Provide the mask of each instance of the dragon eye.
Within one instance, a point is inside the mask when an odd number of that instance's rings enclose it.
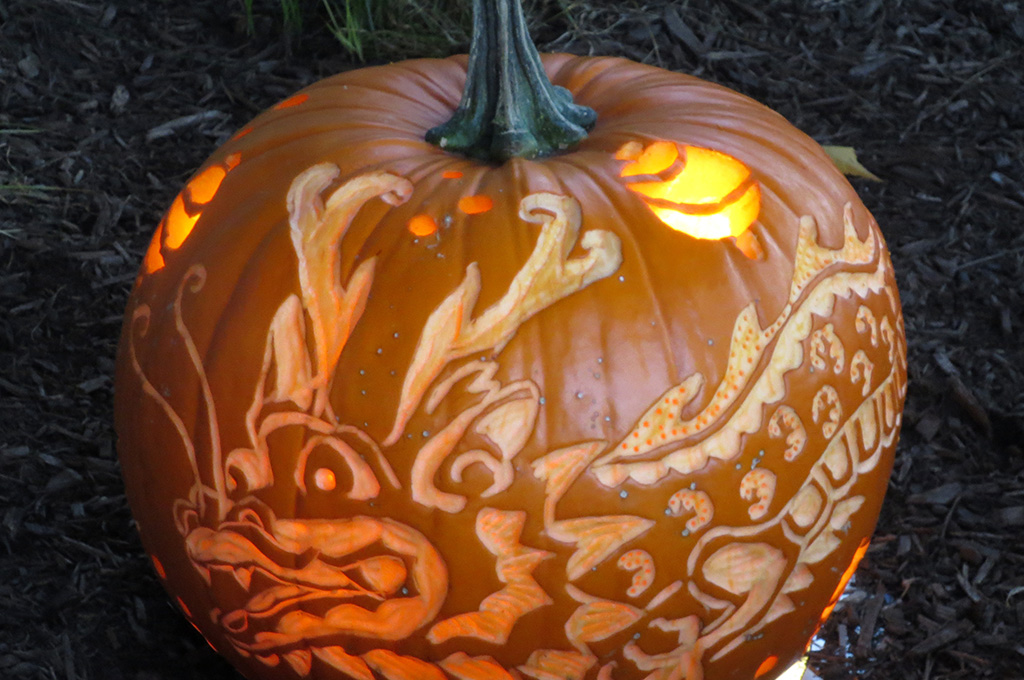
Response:
[[[364,456],[338,434],[334,433],[326,435],[318,435],[310,438],[300,453],[299,464],[296,468],[295,483],[303,494],[311,493],[310,485],[321,492],[340,493],[353,500],[367,500],[376,498],[380,491],[380,482]]]

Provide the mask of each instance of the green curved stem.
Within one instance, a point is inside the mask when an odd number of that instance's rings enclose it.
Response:
[[[502,162],[514,157],[531,158],[551,155],[565,150],[581,141],[596,121],[596,113],[590,108],[575,104],[569,91],[550,82],[544,70],[538,51],[530,39],[519,0],[473,0],[473,35],[471,43],[466,86],[460,103],[450,121],[428,131],[425,139],[443,149],[494,162]]]

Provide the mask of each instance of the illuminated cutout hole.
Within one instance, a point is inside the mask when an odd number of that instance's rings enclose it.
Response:
[[[464,176],[461,171],[453,170],[449,170],[442,173],[442,177],[446,179],[458,179]]]
[[[654,214],[669,227],[697,238],[716,239],[742,236],[755,221],[760,211],[761,191],[750,172],[740,161],[719,151],[690,146],[679,147],[671,142],[653,142],[623,167],[619,175],[624,178],[653,177],[658,179],[633,180],[626,186],[642,196]],[[749,257],[759,259],[763,252],[756,241],[746,239],[736,245]],[[619,158],[631,156],[636,151],[623,147],[615,157]]]
[[[165,262],[160,250],[160,244],[163,233],[163,226],[161,222],[150,242],[143,261],[143,269],[146,274],[150,274],[161,269],[165,266]]]
[[[214,165],[205,169],[189,182],[187,186],[187,190],[191,201],[198,204],[206,204],[212,199],[219,188],[227,172],[224,168],[218,165]]]
[[[309,95],[305,93],[299,93],[279,103],[273,107],[274,110],[278,110],[293,107],[301,104],[308,100]]]
[[[179,596],[176,600],[179,607],[186,617],[186,618],[190,619],[191,624],[192,614],[190,610],[183,600]],[[193,622],[193,626],[195,625]]]
[[[774,655],[771,655],[764,660],[760,665],[757,670],[754,677],[756,678],[760,678],[772,670],[777,665],[778,657]]]
[[[182,194],[178,194],[171,206],[164,221],[165,229],[165,237],[164,244],[171,249],[178,249],[189,236],[199,217],[199,213],[190,216],[186,211]]]
[[[233,170],[240,163],[241,159],[241,154],[236,152],[231,154],[226,157],[224,161],[224,165],[228,171]]]
[[[337,481],[335,473],[331,470],[327,468],[318,468],[314,474],[314,482],[318,488],[324,491],[331,491],[335,489],[337,485]]]
[[[154,555],[150,555],[155,570],[158,575],[161,579],[166,579],[167,576],[166,571],[161,561]]]
[[[866,553],[868,547],[870,542],[870,538],[863,538],[849,565],[842,576],[826,608],[824,609],[820,618],[820,622],[824,623],[831,614],[850,580],[853,576],[861,560]]]
[[[660,141],[651,144],[622,169],[620,176],[627,177],[642,175],[655,175],[669,169],[679,159],[679,151],[677,146],[671,142]]]
[[[254,128],[252,126],[248,126],[237,132],[233,139],[237,140],[247,135],[252,132]]]
[[[469,215],[473,215],[483,213],[491,210],[493,206],[493,202],[490,197],[482,195],[475,195],[473,196],[466,196],[459,199],[458,206],[461,211]]]
[[[414,236],[421,237],[428,236],[435,233],[438,229],[436,221],[430,216],[425,214],[421,214],[413,217],[408,223],[408,229]]]
[[[634,161],[640,156],[643,151],[643,145],[637,141],[631,141],[622,145],[616,152],[614,158],[617,160],[625,160]]]

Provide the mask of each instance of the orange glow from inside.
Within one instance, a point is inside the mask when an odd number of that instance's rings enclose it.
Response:
[[[166,571],[160,560],[156,556],[152,555],[150,556],[156,572],[161,579],[167,579]]]
[[[450,170],[442,172],[442,177],[446,179],[457,179],[461,178],[464,174],[460,171],[454,170]]]
[[[213,165],[208,167],[191,180],[187,186],[189,197],[193,203],[205,204],[209,202],[215,194],[227,173],[225,169],[218,165]]]
[[[143,269],[145,273],[150,274],[164,267],[165,263],[164,259],[160,251],[160,247],[163,231],[162,222],[158,227],[149,245],[143,260]]]
[[[183,198],[183,193],[176,197],[167,214],[164,221],[166,234],[164,244],[171,249],[177,249],[185,242],[202,213],[198,212],[194,215],[189,215],[186,210]]]
[[[755,679],[763,676],[773,669],[776,665],[778,661],[778,657],[774,655],[771,655],[762,662],[755,673]]]
[[[866,553],[870,542],[869,538],[864,538],[860,544],[851,561],[851,562],[842,576],[828,604],[824,610],[820,618],[821,623],[824,623],[831,614],[850,580],[853,576],[861,560]]]
[[[253,131],[253,126],[248,126],[235,133],[237,134],[232,138],[236,140],[245,136]]]
[[[620,160],[632,160],[623,168],[619,176],[626,177],[641,175],[654,175],[669,169],[679,156],[678,147],[673,143],[660,141],[653,143],[641,151],[637,146],[622,148],[617,156]]]
[[[414,236],[423,237],[434,234],[438,228],[436,222],[431,216],[425,214],[421,214],[413,217],[408,223],[408,229]]]
[[[148,275],[166,266],[162,247],[172,250],[178,249],[188,238],[200,217],[203,207],[213,199],[227,174],[240,164],[241,157],[240,153],[234,153],[227,156],[221,164],[210,165],[197,174],[175,198],[150,243],[143,261],[143,271]],[[185,199],[195,212],[191,215]]]
[[[642,149],[635,142],[624,145],[615,156],[620,160],[628,160],[620,172],[622,178],[635,178],[626,185],[645,198],[645,202],[656,216],[671,228],[697,238],[712,239],[740,236],[754,223],[760,211],[761,191],[750,172],[740,161],[719,151],[691,146],[680,147],[670,142],[655,142]]]
[[[309,95],[305,93],[301,93],[293,96],[281,102],[274,106],[274,110],[278,110],[293,107],[301,104],[308,100]]]
[[[482,195],[475,195],[473,196],[466,196],[459,199],[458,206],[461,211],[469,215],[473,215],[483,213],[491,210],[493,206],[493,202],[490,197]]]
[[[314,482],[318,488],[324,491],[331,491],[335,489],[337,484],[336,476],[334,472],[327,468],[318,468],[314,474]]]

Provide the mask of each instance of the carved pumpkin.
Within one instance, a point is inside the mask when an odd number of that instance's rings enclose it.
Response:
[[[906,385],[904,330],[890,261],[875,221],[818,146],[765,107],[720,86],[620,59],[544,55],[543,71],[598,115],[590,135],[571,149],[538,159],[477,160],[423,141],[456,107],[468,71],[466,58],[409,62],[354,71],[320,81],[264,113],[214,153],[177,198],[156,232],[128,306],[116,383],[119,448],[129,499],[147,550],[168,592],[208,641],[250,678],[679,680],[774,677],[801,655],[863,556],[886,489]],[[445,146],[456,136],[443,127],[432,135]]]

